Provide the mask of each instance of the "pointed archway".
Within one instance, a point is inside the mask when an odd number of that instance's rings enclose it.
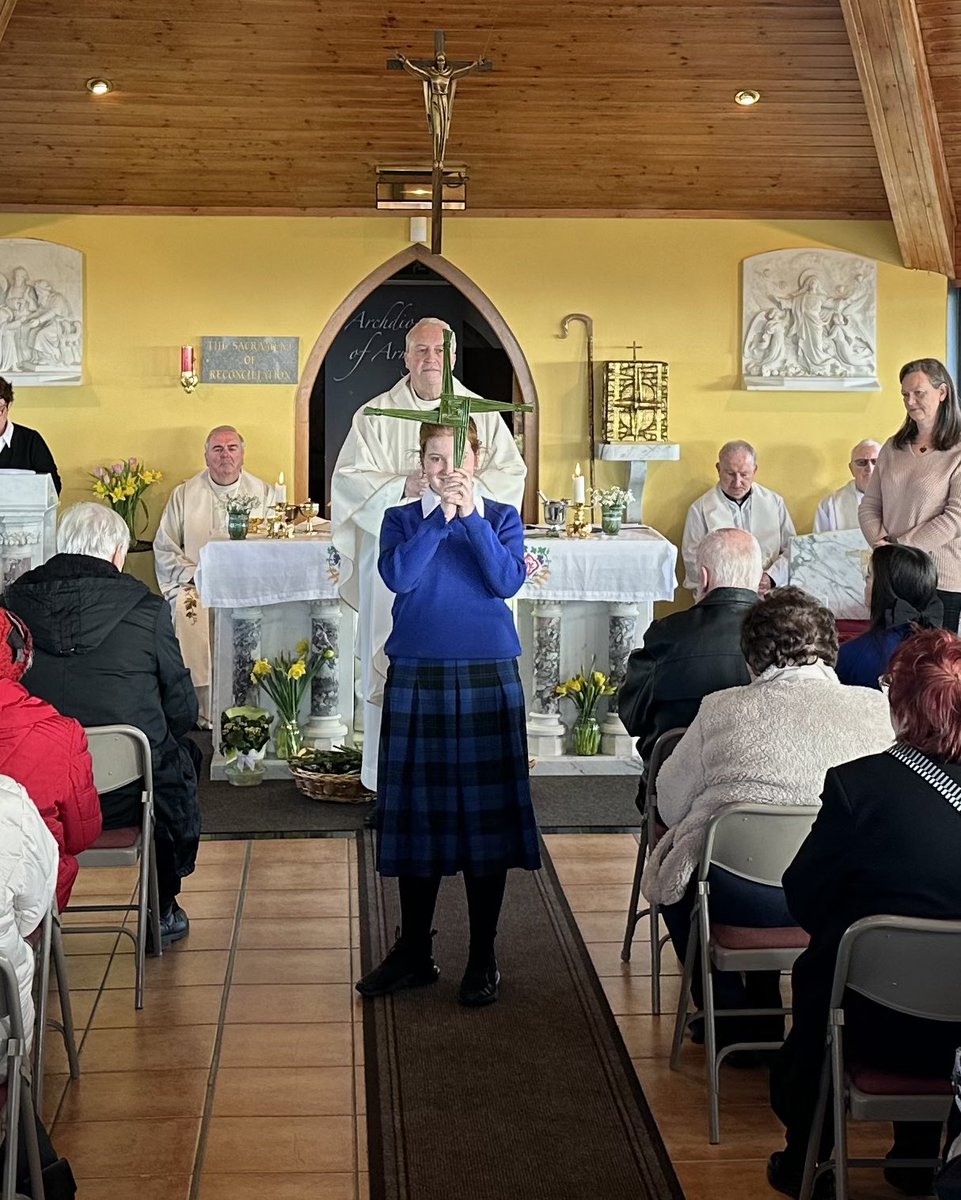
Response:
[[[296,395],[295,414],[295,495],[307,495],[309,490],[310,402],[314,385],[334,340],[359,306],[379,287],[412,262],[419,261],[446,280],[470,302],[485,319],[499,340],[513,370],[515,401],[534,405],[534,412],[516,414],[514,428],[528,470],[522,514],[525,521],[531,523],[537,520],[538,460],[538,419],[536,390],[526,358],[517,340],[499,311],[482,290],[466,275],[442,256],[433,255],[424,245],[416,244],[406,248],[373,271],[353,289],[332,314],[317,339],[307,360]]]

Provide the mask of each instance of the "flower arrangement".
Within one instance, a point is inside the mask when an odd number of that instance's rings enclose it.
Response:
[[[129,529],[132,541],[136,542],[139,537],[136,528],[138,512],[141,508],[146,522],[147,510],[142,497],[147,488],[164,477],[162,473],[145,467],[135,456],[123,462],[117,462],[108,467],[103,466],[90,473],[94,481],[92,489],[95,494],[107,502],[122,518]]]
[[[591,670],[585,674],[582,667],[581,672],[559,684],[556,689],[557,695],[571,699],[578,711],[578,719],[582,719],[594,717],[597,705],[601,697],[614,694],[617,689],[605,673],[595,670],[592,661]]]
[[[319,654],[312,654],[306,638],[297,645],[294,654],[282,653],[275,660],[259,659],[252,665],[251,680],[263,688],[274,703],[281,721],[296,724],[304,695],[322,665],[334,659],[334,652],[329,647]]]
[[[255,770],[255,764],[262,756],[270,735],[271,716],[266,710],[251,706],[238,706],[224,710],[221,716],[221,750],[227,763],[235,762],[241,770]]]
[[[258,502],[257,497],[245,494],[239,494],[225,498],[220,502],[228,515],[248,517]]]
[[[605,489],[593,489],[591,495],[592,505],[613,509],[621,509],[634,500],[634,496],[630,490],[621,488],[616,485]]]

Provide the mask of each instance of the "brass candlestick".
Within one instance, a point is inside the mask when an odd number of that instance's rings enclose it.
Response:
[[[569,537],[584,539],[592,537],[592,520],[593,510],[585,504],[572,504],[569,509],[568,516],[567,533]]]

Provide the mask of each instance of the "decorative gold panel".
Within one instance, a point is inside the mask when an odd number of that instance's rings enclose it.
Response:
[[[666,442],[668,438],[667,414],[668,404],[668,363],[656,361],[607,361],[605,365],[605,395],[603,440],[608,443]]]

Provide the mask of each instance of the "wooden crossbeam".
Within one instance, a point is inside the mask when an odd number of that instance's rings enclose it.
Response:
[[[841,6],[873,134],[873,138],[904,265],[910,268],[934,271],[954,279],[956,216],[915,0],[840,0]]]
[[[0,0],[0,41],[2,39],[16,4],[16,0]]]

